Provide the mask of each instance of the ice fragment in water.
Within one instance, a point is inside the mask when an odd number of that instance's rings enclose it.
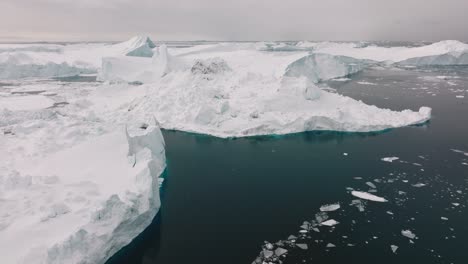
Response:
[[[308,248],[307,244],[296,244],[296,246],[304,250],[307,250]]]
[[[390,162],[390,163],[394,161],[400,159],[397,157],[384,157],[386,158],[382,158],[381,160],[386,162]]]
[[[325,212],[329,212],[338,210],[340,208],[340,204],[338,203],[334,204],[324,205],[320,207],[320,211]]]
[[[377,188],[376,185],[371,182],[366,182],[367,185],[372,188],[375,189]]]
[[[393,253],[397,253],[396,252],[399,247],[395,245],[391,245],[391,249]]]
[[[356,197],[367,200],[378,202],[387,202],[387,200],[381,197],[377,196],[374,195],[369,193],[357,191],[352,191],[351,194]]]
[[[325,221],[321,223],[321,225],[328,226],[333,226],[339,224],[339,222],[335,221],[337,220],[331,219],[326,221]]]
[[[329,248],[333,248],[337,246],[331,243],[328,243],[326,247]]]
[[[280,256],[288,252],[289,251],[283,248],[279,247],[275,250],[275,255],[278,256]]]
[[[422,187],[423,187],[427,184],[420,183],[418,183],[411,186],[419,188]]]
[[[403,230],[402,229],[401,234],[404,236],[410,239],[415,239],[416,237],[416,236],[412,231],[408,230]]]

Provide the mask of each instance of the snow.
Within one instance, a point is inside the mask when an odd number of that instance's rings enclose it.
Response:
[[[40,89],[58,96],[28,95],[8,95],[0,99],[0,191],[0,248],[9,254],[2,254],[2,263],[102,263],[137,236],[149,225],[159,209],[159,177],[165,167],[164,142],[156,121],[152,118],[141,117],[137,119],[121,118],[118,110],[147,91],[139,87],[107,90],[98,84],[87,84],[71,83],[66,85],[41,82],[38,86],[25,84],[15,87],[15,91],[35,91]],[[48,107],[59,99],[69,103],[61,107]]]
[[[340,75],[349,74],[349,70],[338,70],[338,73],[328,72],[337,62],[337,58],[326,56],[312,57],[303,52],[269,53],[252,50],[251,44],[220,44],[185,52],[178,51],[171,55],[168,49],[160,47],[153,58],[119,58],[105,59],[99,77],[102,81],[133,82],[143,82],[144,86],[154,88],[143,100],[137,103],[130,114],[138,116],[144,113],[154,113],[163,128],[193,132],[223,137],[239,137],[259,135],[284,134],[315,130],[327,130],[357,132],[378,131],[398,127],[423,123],[430,119],[431,109],[424,106],[416,112],[409,110],[397,112],[368,105],[350,98],[322,90],[314,82]]]
[[[124,126],[115,132],[107,133],[74,146],[43,157],[28,158],[15,164],[14,169],[4,174],[0,183],[1,197],[4,202],[0,204],[0,211],[9,213],[0,217],[0,248],[9,254],[3,254],[2,261],[8,263],[101,263],[128,243],[149,225],[160,207],[157,177],[165,167],[163,142],[159,129],[152,125],[139,137],[153,143],[140,146],[141,140],[135,140],[138,136],[130,129],[126,137]],[[1,156],[9,155],[2,150]]]
[[[54,105],[54,101],[51,99],[41,95],[29,95],[27,96],[18,96],[0,97],[0,110],[5,109],[12,111],[33,110],[43,109],[50,107]]]
[[[358,191],[352,191],[351,193],[352,195],[361,199],[373,201],[378,202],[387,202],[387,200],[383,198],[369,193]]]

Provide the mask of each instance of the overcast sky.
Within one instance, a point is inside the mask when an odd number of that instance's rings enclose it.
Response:
[[[110,0],[0,0],[0,41],[62,40],[67,41],[92,40],[100,41],[113,40],[123,40],[138,34],[148,34],[155,40],[325,40],[425,40],[432,41],[448,39],[468,40],[468,0],[273,0]]]

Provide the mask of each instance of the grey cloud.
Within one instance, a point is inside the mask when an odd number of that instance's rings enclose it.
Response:
[[[397,0],[390,1],[376,0],[335,0],[321,1],[299,0],[261,0],[257,1],[241,0],[234,1],[212,0],[132,0],[3,0],[0,4],[0,39],[15,36],[22,39],[49,40],[116,40],[125,39],[134,34],[149,33],[154,39],[175,40],[204,39],[217,40],[403,40],[432,40],[451,39],[468,40],[468,32],[465,28],[468,22],[465,12],[468,8],[468,0],[413,0],[409,1]]]

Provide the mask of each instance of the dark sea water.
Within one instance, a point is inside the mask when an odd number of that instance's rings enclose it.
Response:
[[[131,244],[109,260],[108,264],[131,263],[185,264],[189,263],[212,264],[234,264],[251,263],[264,254],[265,240],[274,243],[287,239],[291,234],[300,238],[295,242],[309,245],[307,250],[278,244],[289,251],[279,259],[284,263],[358,263],[363,264],[386,263],[468,263],[468,153],[468,127],[468,68],[443,67],[422,69],[369,69],[344,82],[332,81],[326,84],[338,92],[371,104],[396,110],[410,109],[416,110],[421,106],[433,107],[433,118],[427,124],[375,133],[357,133],[311,132],[278,137],[260,137],[229,140],[171,131],[164,132],[168,165],[162,190],[162,208],[151,226]],[[299,232],[304,221],[312,222],[322,205],[340,202],[341,209],[326,214],[340,223],[334,227],[318,226],[320,232],[310,231],[301,236]],[[352,201],[358,199],[350,194],[352,190],[369,192],[368,181],[376,186],[374,194],[387,199],[386,203],[362,202],[363,212]],[[402,230],[410,230],[417,238],[410,239],[402,235]],[[382,161],[383,157],[400,157],[391,163]],[[392,252],[391,245],[398,246],[396,253]]]

